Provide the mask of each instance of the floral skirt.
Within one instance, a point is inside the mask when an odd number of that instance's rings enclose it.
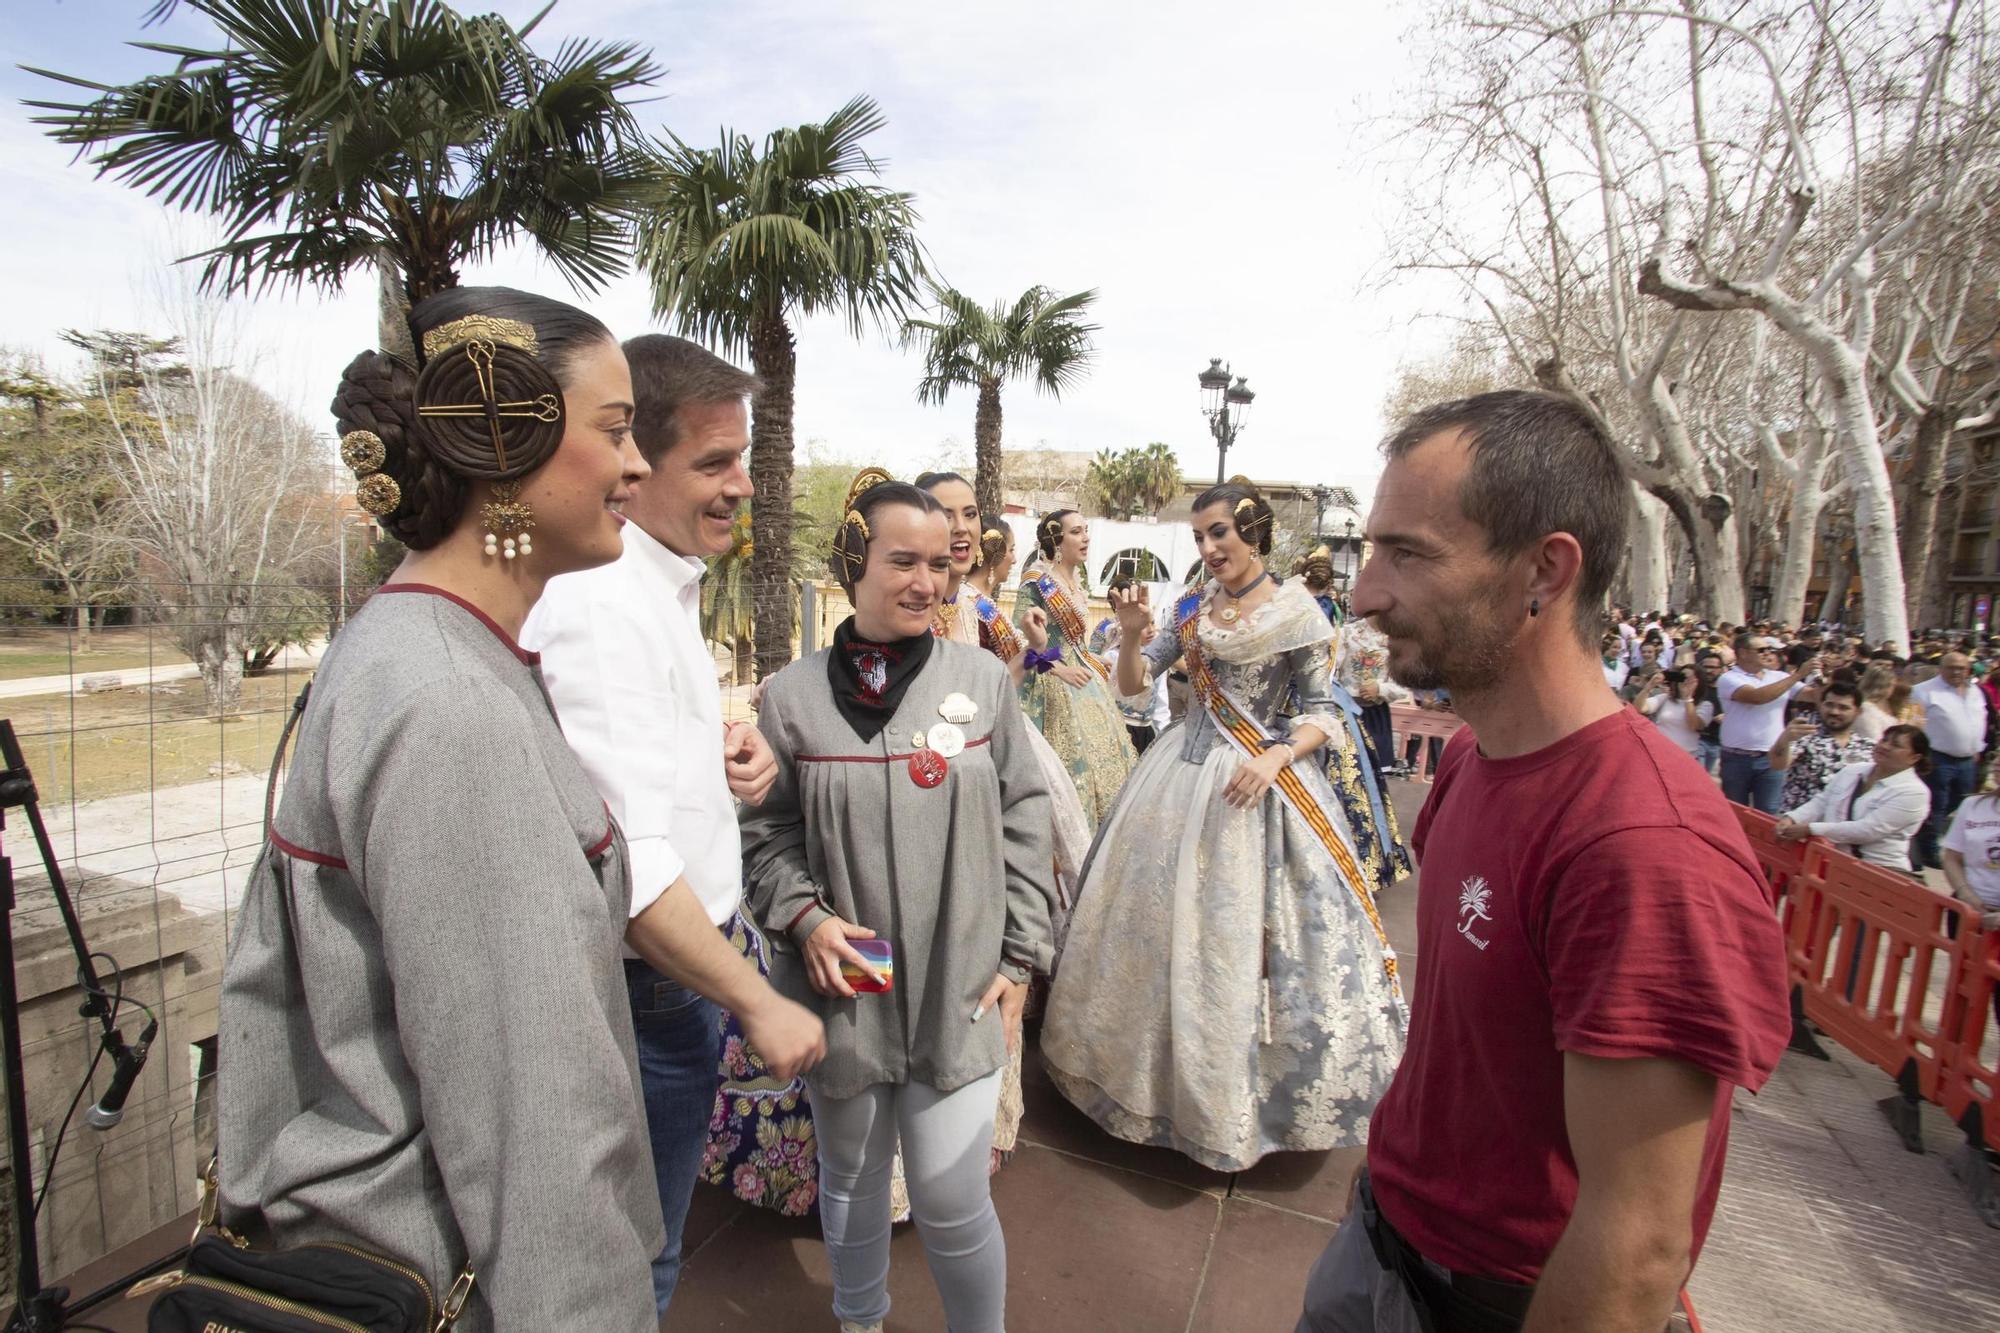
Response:
[[[795,1217],[815,1215],[817,1194],[817,1144],[804,1080],[779,1081],[769,1073],[761,1057],[750,1048],[734,1015],[724,1010],[720,1017],[723,1045],[720,1067],[721,1082],[711,1118],[701,1177],[710,1184],[728,1187],[739,1199]],[[769,973],[765,941],[738,916],[729,926],[728,939],[766,977]]]

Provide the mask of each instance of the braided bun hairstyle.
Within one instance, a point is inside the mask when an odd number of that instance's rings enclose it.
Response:
[[[1268,555],[1272,549],[1274,537],[1275,513],[1254,484],[1240,476],[1205,490],[1194,501],[1191,512],[1197,513],[1213,505],[1222,504],[1230,509],[1236,532],[1261,555]]]
[[[1076,509],[1059,509],[1045,516],[1038,522],[1036,530],[1037,546],[1042,557],[1046,559],[1053,558],[1061,541],[1067,518],[1078,513]]]
[[[997,514],[987,513],[981,515],[981,533],[979,545],[980,567],[988,569],[997,567],[1011,541],[1011,534],[1003,519]]]
[[[465,508],[468,482],[442,468],[425,449],[412,444],[415,427],[415,372],[399,358],[376,351],[364,351],[346,367],[330,409],[342,434],[360,430],[375,432],[385,446],[386,458],[381,470],[396,479],[401,491],[401,503],[380,520],[382,526],[411,550],[429,549],[439,543],[456,525]]]
[[[440,292],[417,304],[408,315],[415,343],[422,348],[427,336],[455,324],[467,337],[436,339],[420,370],[385,352],[364,351],[347,366],[330,408],[342,434],[371,430],[384,444],[382,470],[398,484],[401,501],[379,521],[411,550],[426,550],[442,542],[464,520],[471,481],[518,479],[549,461],[563,439],[562,384],[577,356],[613,335],[600,321],[571,305],[509,288],[461,287]],[[481,320],[509,322],[532,330],[533,351],[480,332]],[[488,398],[509,408],[497,418],[478,408]],[[466,352],[473,338],[491,352],[475,359]],[[475,409],[441,416],[425,408]]]

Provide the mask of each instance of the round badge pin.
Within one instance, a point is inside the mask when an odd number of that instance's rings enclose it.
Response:
[[[912,781],[921,788],[930,789],[938,787],[944,780],[949,767],[945,758],[934,749],[923,749],[913,754],[909,761],[909,771]]]
[[[959,726],[949,722],[933,725],[928,734],[930,747],[947,759],[954,758],[965,750],[966,740],[964,733]]]

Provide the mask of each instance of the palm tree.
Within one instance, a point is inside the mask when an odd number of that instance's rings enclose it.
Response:
[[[1105,517],[1123,518],[1129,515],[1132,486],[1131,471],[1127,454],[1100,449],[1088,465],[1084,478],[1082,504]]]
[[[649,54],[630,42],[566,41],[552,58],[535,54],[526,42],[545,10],[520,30],[494,15],[463,17],[438,0],[180,0],[215,23],[222,43],[213,50],[136,43],[175,60],[172,70],[119,86],[44,70],[32,71],[96,95],[86,102],[33,101],[51,135],[88,153],[95,168],[175,207],[218,215],[226,241],[202,253],[202,286],[228,292],[310,284],[333,291],[356,264],[373,260],[382,269],[384,350],[410,353],[406,304],[457,284],[460,268],[522,233],[576,288],[593,290],[621,271],[626,261],[630,210],[653,169],[641,135],[620,96],[660,76]],[[148,17],[159,18],[174,7],[165,0]]]
[[[743,509],[730,524],[731,549],[708,559],[708,572],[701,589],[700,629],[706,641],[728,643],[732,650],[732,682],[745,684],[751,668],[750,649],[755,639],[750,574],[754,551],[750,513]]]
[[[858,96],[824,121],[771,132],[759,148],[749,137],[724,131],[717,149],[695,149],[669,132],[660,142],[659,178],[649,191],[638,229],[639,261],[652,282],[656,312],[684,335],[730,353],[747,352],[761,383],[752,400],[753,564],[757,671],[763,679],[791,658],[793,409],[796,363],[791,317],[836,311],[857,337],[866,323],[899,323],[926,276],[912,196],[872,182],[882,167],[860,144],[887,121],[872,100]]]
[[[1147,512],[1156,513],[1170,504],[1180,496],[1183,485],[1179,461],[1176,453],[1169,445],[1155,440],[1140,450],[1131,450],[1136,502]]]
[[[904,341],[923,344],[926,370],[916,392],[921,403],[941,403],[954,387],[975,388],[975,493],[982,512],[1001,511],[1002,385],[1009,379],[1026,376],[1054,398],[1079,381],[1087,371],[1094,350],[1090,339],[1098,328],[1080,318],[1097,297],[1094,289],[1059,297],[1047,287],[1032,287],[1009,307],[1000,301],[984,308],[953,288],[936,289],[937,319],[908,321]]]

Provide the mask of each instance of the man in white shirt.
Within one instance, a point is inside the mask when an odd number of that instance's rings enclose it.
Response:
[[[1931,815],[1912,843],[1912,869],[1942,868],[1938,842],[1962,802],[1976,788],[1978,760],[1986,742],[1988,704],[1983,690],[1971,681],[1971,660],[1962,652],[1950,652],[1942,658],[1937,676],[1915,687],[1910,697],[1924,708],[1924,728],[1931,745],[1931,769],[1928,779],[1932,794]]]
[[[1779,665],[1782,646],[1778,640],[1744,635],[1735,642],[1737,665],[1722,675],[1715,685],[1724,710],[1720,733],[1722,790],[1728,799],[1773,815],[1779,814],[1785,773],[1770,767],[1769,754],[1785,730],[1784,705],[1817,670],[1816,658],[1787,673]]]
[[[720,930],[735,918],[743,891],[735,799],[759,804],[776,777],[776,762],[760,732],[746,721],[724,726],[715,664],[699,626],[703,557],[728,550],[737,506],[752,493],[741,459],[748,442],[746,401],[755,379],[683,339],[649,334],[624,344],[635,390],[634,435],[653,471],[625,507],[624,554],[612,564],[552,579],[522,629],[522,645],[542,653],[542,670],[565,734],[626,837],[634,884],[628,940],[644,933],[673,967],[671,978],[651,968],[628,947],[625,963],[657,1182],[669,1241],[652,1266],[656,1303],[663,1314],[681,1269],[682,1233],[720,1080],[719,1006],[731,1010],[774,1075],[787,1080],[825,1054],[822,1024],[809,1011],[777,995]]]

